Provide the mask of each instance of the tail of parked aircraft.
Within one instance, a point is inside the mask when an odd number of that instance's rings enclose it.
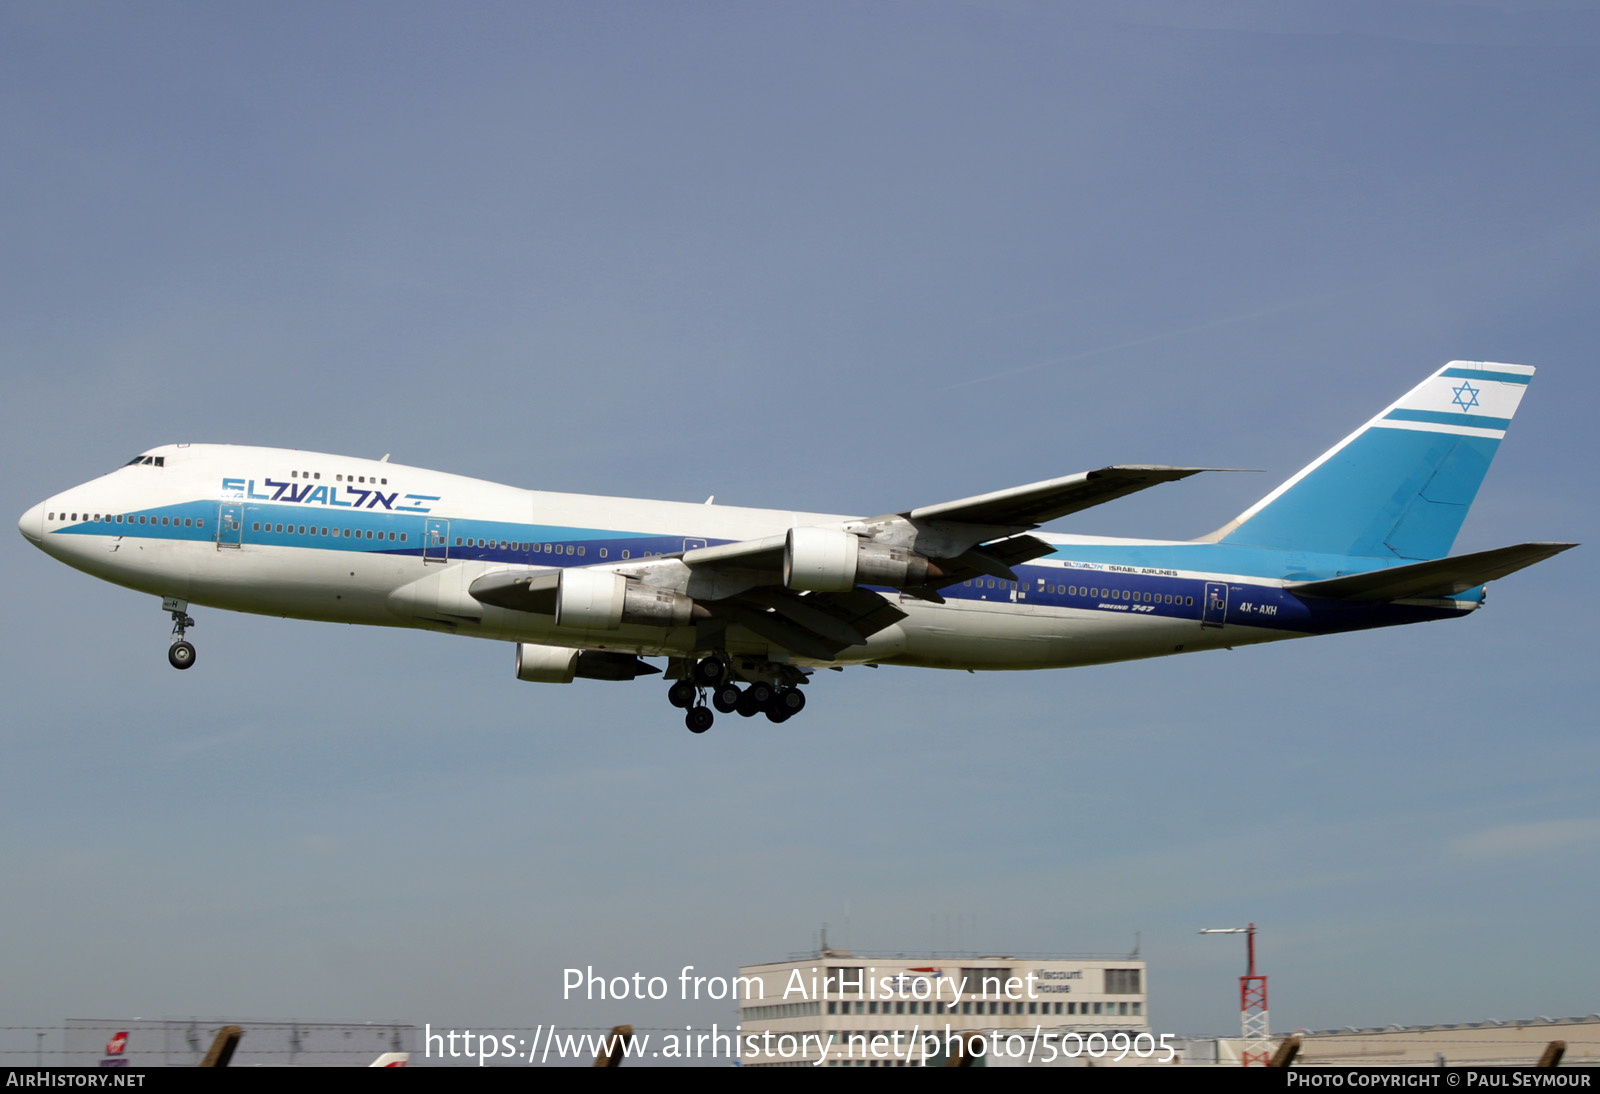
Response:
[[[1207,540],[1289,550],[1407,560],[1433,560],[1447,555],[1535,369],[1524,365],[1452,361],[1211,536]]]

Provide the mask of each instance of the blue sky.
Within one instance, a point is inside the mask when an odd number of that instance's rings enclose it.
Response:
[[[1262,468],[1162,487],[1053,527],[1105,535],[1191,537],[1218,526],[1448,359],[1513,361],[1541,368],[1456,547],[1595,538],[1596,299],[1600,288],[1600,11],[1578,3],[1149,3],[123,5],[13,2],[0,9],[0,353],[8,513],[168,441],[225,441],[377,456],[536,488],[874,514],[1122,461]],[[1124,951],[1141,939],[1159,1032],[1229,1032],[1242,947],[1195,930],[1257,921],[1277,1029],[1593,1012],[1600,844],[1592,637],[1582,548],[1499,583],[1470,621],[1067,672],[976,675],[889,669],[827,674],[803,717],[782,727],[731,720],[694,739],[652,684],[520,685],[508,647],[195,610],[199,665],[181,676],[164,665],[166,622],[154,600],[64,569],[13,536],[0,854],[6,885],[0,1026],[52,1026],[71,1015],[365,1017],[459,1026],[726,1024],[714,1005],[562,1003],[561,969],[723,971],[807,948],[824,922],[833,942],[877,950]]]

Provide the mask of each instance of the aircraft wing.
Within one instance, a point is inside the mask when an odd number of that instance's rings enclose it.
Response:
[[[762,575],[775,576],[781,575],[786,539],[785,535],[691,550],[676,556],[690,567],[708,571],[723,570],[741,572],[746,579]],[[1009,567],[1049,553],[1054,549],[1035,537],[1018,535],[987,544],[980,550],[968,549],[944,567],[945,575],[940,581],[940,587],[981,575],[1017,579]]]
[[[777,572],[781,571],[786,539],[784,534],[753,540],[736,542],[689,550],[679,556],[685,564],[694,567],[732,566],[736,568]]]
[[[702,614],[694,620],[697,627],[715,629],[736,623],[802,655],[828,659],[847,647],[864,644],[869,636],[902,619],[907,614],[880,595],[861,588],[842,592],[794,592],[776,582],[750,581],[750,574],[741,568],[744,586],[719,597],[701,600]],[[530,571],[499,571],[482,576],[471,583],[470,595],[480,602],[512,610],[555,615],[563,570],[543,569]],[[730,557],[746,562],[746,555],[734,551]],[[781,545],[777,563],[781,567]]]
[[[983,575],[1017,581],[1013,566],[1050,553],[1052,546],[1024,532],[1048,520],[1209,469],[1124,464],[863,520],[847,520],[828,529],[793,529],[784,533],[622,563],[595,563],[585,568],[613,572],[692,599],[694,626],[709,632],[737,624],[803,656],[827,659],[901,620],[906,614],[894,601],[869,590],[885,586],[916,598],[941,603],[940,589]],[[786,583],[786,558],[801,532],[827,537],[827,552],[885,551],[901,560],[900,579],[878,576],[846,577],[841,585]],[[520,611],[555,615],[563,581],[561,569],[494,572],[474,580],[469,591],[478,601]],[[915,560],[908,572],[903,563],[907,556]]]
[[[834,657],[845,648],[863,644],[873,634],[905,618],[907,613],[877,593],[860,588],[846,592],[798,593],[786,589],[769,587],[750,590],[707,606],[716,622],[738,624],[797,654],[824,660]]]
[[[935,520],[981,525],[1014,527],[1021,531],[1165,482],[1173,482],[1204,471],[1225,469],[1175,467],[1156,465],[1118,465],[918,508],[900,514],[912,520]]]
[[[1036,538],[1015,535],[1058,517],[1077,512],[1162,483],[1176,481],[1204,471],[1225,469],[1174,467],[1159,465],[1118,465],[877,517],[866,524],[877,525],[897,519],[915,522],[937,521],[945,525],[970,526],[973,534],[967,537],[972,545],[985,541],[1003,541],[1007,546],[986,542],[982,555],[1000,559],[999,566],[980,557],[945,585],[981,574],[1016,579],[1009,566],[1046,554],[1051,549]],[[682,562],[693,567],[731,566],[742,569],[776,573],[781,570],[786,536],[779,535],[691,550],[681,554]]]

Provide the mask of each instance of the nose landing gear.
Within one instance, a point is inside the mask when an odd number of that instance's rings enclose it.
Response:
[[[185,670],[193,666],[196,658],[196,648],[185,638],[187,628],[195,626],[195,620],[187,614],[187,602],[167,597],[163,602],[163,608],[169,611],[173,623],[172,632],[172,641],[169,647],[168,656],[169,663],[176,669]]]

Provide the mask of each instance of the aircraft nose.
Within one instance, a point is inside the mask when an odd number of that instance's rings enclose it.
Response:
[[[43,539],[44,509],[44,503],[40,502],[25,512],[19,521],[19,529],[26,539],[36,545],[40,545]]]

